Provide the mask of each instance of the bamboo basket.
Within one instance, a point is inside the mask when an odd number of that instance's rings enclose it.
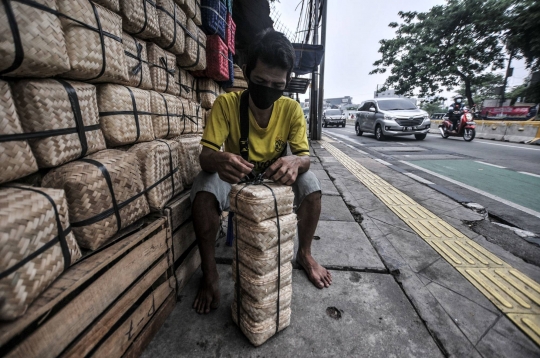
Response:
[[[56,16],[33,6],[14,1],[7,1],[0,8],[0,53],[0,76],[38,77],[51,77],[71,70],[64,35],[60,21]],[[13,19],[17,25],[20,42],[20,47],[16,46],[14,34],[9,24],[9,19]],[[57,10],[56,0],[38,0],[37,3],[52,10]]]
[[[202,26],[201,15],[201,5],[200,0],[176,0],[176,1],[184,11],[186,14],[188,18],[192,19],[194,23],[198,26]]]
[[[70,62],[71,70],[61,75],[67,78],[95,82],[122,82],[128,80],[127,69],[122,42],[122,17],[88,0],[58,0],[59,10],[64,14],[78,21],[78,22],[62,17],[61,20],[66,40],[66,44]],[[102,36],[99,29],[104,31]]]
[[[123,41],[124,51],[126,58],[126,64],[128,68],[128,81],[120,81],[122,84],[147,90],[152,89],[152,84],[147,54],[147,46],[146,42],[137,39],[125,31],[123,34]]]
[[[240,262],[239,269],[241,279],[240,286],[242,290],[243,290],[256,301],[260,302],[265,300],[267,296],[277,292],[278,288],[278,268],[263,275],[256,274],[243,264]],[[292,264],[289,262],[281,265],[279,287],[284,287],[292,284]],[[233,281],[238,284],[236,273],[236,260],[233,258],[232,269]]]
[[[184,121],[182,107],[182,101],[177,97],[167,94],[162,94],[154,91],[150,91],[151,104],[152,120],[154,135],[157,138],[171,138],[180,135]]]
[[[183,10],[171,0],[157,0],[157,6],[160,31],[161,35],[153,40],[157,44],[165,50],[177,55],[182,54],[185,49],[185,33],[187,17]]]
[[[200,71],[206,69],[206,36],[202,30],[197,27],[192,19],[187,19],[187,27],[185,43],[185,52],[177,56],[177,61],[180,68],[191,71]]]
[[[291,186],[282,185],[271,182],[264,182],[268,187],[261,185],[245,185],[241,184],[233,186],[229,195],[231,210],[237,214],[255,223],[259,223],[265,220],[276,217],[276,212],[273,193],[277,202],[277,208],[280,218],[293,212],[293,208],[294,194]]]
[[[272,317],[262,322],[254,322],[244,311],[240,315],[241,324],[238,324],[238,320],[236,307],[236,303],[234,300],[231,308],[233,321],[238,325],[243,333],[254,346],[259,346],[266,342],[267,340],[276,334],[277,316],[276,314]],[[278,331],[281,331],[290,325],[291,309],[290,307],[280,312],[279,328]]]
[[[95,250],[104,244],[121,229],[128,226],[149,213],[148,205],[146,200],[137,157],[132,153],[111,149],[102,151],[52,170],[44,176],[42,186],[65,190],[69,208],[69,215],[74,234],[80,246],[91,250]]]
[[[96,89],[94,85],[79,82],[48,79],[40,80],[22,80],[13,83],[12,88],[14,100],[24,133],[36,135],[36,139],[30,139],[29,143],[40,168],[51,168],[85,156],[106,148],[105,141],[99,125],[99,121],[96,98]]]
[[[191,135],[192,133],[192,124],[191,119],[193,115],[193,107],[190,100],[187,100],[183,98],[180,98],[180,99],[182,106],[183,121],[181,124],[181,135]]]
[[[105,84],[98,86],[97,95],[97,100],[99,111],[101,127],[108,146],[112,147],[154,140],[154,135],[151,116],[150,95],[149,91],[142,90],[119,85]]]
[[[196,85],[197,81],[195,77],[189,72],[177,66],[177,82],[179,86],[179,96],[183,97],[183,98],[195,101],[197,100]]]
[[[0,80],[0,184],[21,178],[37,171],[38,169],[37,163],[29,145],[27,140],[22,136],[23,130],[16,111],[10,88],[7,82]]]
[[[24,314],[31,303],[66,269],[81,257],[81,253],[70,227],[68,217],[68,208],[64,191],[51,189],[29,187],[21,185],[17,186],[0,188],[0,250],[0,320],[12,320]]]
[[[238,65],[234,64],[233,68],[234,74],[233,83],[232,87],[225,88],[226,93],[227,92],[231,92],[242,91],[246,89],[247,89],[248,85],[242,70]]]
[[[204,110],[199,103],[192,101],[190,101],[191,111],[191,116],[189,121],[191,126],[191,133],[195,134],[197,133],[201,133],[202,131],[202,125],[204,113],[203,112]]]
[[[257,223],[244,217],[243,214],[236,213],[233,221],[234,229],[238,234],[239,239],[262,253],[271,250],[275,250],[277,255],[278,234],[276,218],[268,219]],[[292,213],[285,215],[280,214],[279,220],[280,228],[280,239],[282,244],[294,239],[296,235],[297,225],[297,221],[296,214]],[[236,200],[234,197],[230,196],[230,201]],[[252,269],[257,272],[255,268]],[[270,204],[273,206],[273,202]],[[255,254],[250,255],[254,256]]]
[[[207,109],[211,109],[216,99],[220,93],[220,88],[218,84],[214,80],[207,78],[197,78],[197,90],[198,100],[203,108]]]
[[[261,301],[256,301],[244,292],[241,292],[241,305],[242,311],[244,311],[253,322],[262,322],[268,319],[276,319],[277,307],[277,302],[278,294],[276,292],[266,297]],[[279,293],[280,311],[283,311],[291,307],[292,297],[292,285],[288,285],[281,288]],[[237,303],[237,292],[235,286],[234,299],[234,303]],[[235,304],[234,309],[233,314],[237,313]]]
[[[200,138],[199,136],[181,136],[174,139],[180,144],[180,165],[182,176],[182,182],[185,187],[189,187],[192,185],[195,178],[199,173],[202,170],[200,166],[199,157],[201,151]]]
[[[181,171],[179,167],[179,145],[177,141],[160,139],[151,142],[134,145],[129,151],[136,154],[140,164],[142,177],[146,190],[146,194],[151,210],[156,211],[160,211],[170,199],[183,190]]]
[[[148,58],[152,82],[152,90],[159,92],[172,94],[174,95],[180,92],[179,85],[175,79],[176,67],[176,59],[174,55],[162,49],[157,45],[152,43],[148,43],[147,48]]]
[[[119,13],[120,11],[120,5],[119,0],[91,0],[93,1],[97,4],[98,4],[116,13]]]
[[[278,247],[277,245],[263,251],[258,248],[253,247],[244,241],[244,237],[239,234],[238,237],[238,255],[239,261],[255,273],[259,275],[263,275],[274,270],[278,267],[279,262],[284,263],[292,261],[294,254],[294,239],[296,232],[296,220],[294,220],[294,227],[293,231],[294,235],[289,235],[286,237],[281,237],[280,261],[278,261]],[[236,245],[233,245],[234,258],[236,256]]]
[[[160,36],[160,30],[155,1],[145,0],[120,0],[120,8],[123,21],[123,28],[126,32],[143,39],[152,39]]]

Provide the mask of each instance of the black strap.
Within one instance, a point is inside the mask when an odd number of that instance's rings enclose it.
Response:
[[[167,142],[160,139],[158,139],[156,140],[163,143],[166,145],[167,145],[169,152],[169,162],[170,172],[172,187],[172,196],[174,196],[175,190],[174,176],[173,173],[174,167],[173,162],[172,151],[170,146]]]
[[[249,153],[249,106],[249,93],[246,89],[242,94],[240,100],[240,137],[239,144],[240,154],[244,160],[248,161]]]
[[[128,35],[131,37],[135,44],[137,54],[135,55],[125,50],[124,52],[127,56],[135,59],[139,61],[138,62],[131,70],[132,75],[136,75],[140,73],[140,77],[139,82],[136,87],[140,87],[142,83],[143,79],[143,63],[149,64],[148,63],[148,62],[142,59],[142,54],[143,46],[136,38],[131,35]]]
[[[15,188],[17,189],[31,191],[43,195],[52,205],[54,211],[57,228],[57,236],[39,249],[29,258],[25,258],[26,262],[24,262],[17,267],[14,266],[5,271],[0,274],[0,279],[16,271],[20,267],[40,254],[59,241],[64,259],[64,272],[71,264],[71,256],[67,242],[66,237],[71,231],[71,227],[68,227],[65,231],[63,228],[57,206],[53,199],[46,193],[40,190],[34,188],[17,186],[18,185],[6,185],[5,187]]]
[[[121,217],[120,214],[115,195],[111,178],[109,173],[106,167],[101,163],[95,160],[87,158],[84,158],[79,161],[82,161],[91,164],[97,167],[101,172],[106,181],[109,191],[110,191],[113,208],[116,217],[117,223],[117,232],[119,232],[122,227]]]
[[[220,95],[216,92],[211,90],[198,90],[199,93],[209,93],[215,95],[216,97]]]
[[[98,33],[100,38],[100,42],[102,54],[102,66],[100,71],[98,75],[94,77],[87,80],[88,81],[94,80],[99,78],[104,74],[106,67],[106,54],[105,50],[106,48],[104,40],[104,33],[102,28],[98,11],[95,5],[92,1],[90,1],[96,20],[96,21],[98,28]]]
[[[137,35],[145,31],[146,27],[147,27],[148,19],[146,4],[147,2],[151,4],[152,6],[156,7],[156,5],[153,1],[149,0],[142,0],[144,13],[144,22],[142,28],[137,32],[133,34],[136,35]]]
[[[169,136],[171,127],[170,126],[170,118],[168,108],[168,104],[166,98],[162,95],[164,94],[158,93],[162,98],[164,102],[166,111],[167,121],[168,127],[166,137],[168,137]]]
[[[176,24],[177,26],[176,11],[177,6],[175,2],[171,2],[173,6],[173,17],[172,15],[173,21],[173,37],[171,43],[167,46],[162,49],[167,50],[168,50],[172,48],[175,45],[177,36],[177,29]],[[164,11],[164,12],[170,16],[170,12],[169,14],[162,6],[158,6],[157,8]]]
[[[164,91],[165,92],[167,92],[169,85],[169,75],[174,76],[175,72],[175,69],[169,69],[168,66],[168,60],[166,54],[165,55],[165,56],[159,59],[162,65],[163,66],[153,66],[156,67],[161,68],[165,70],[166,82],[166,87]]]
[[[11,0],[2,0],[5,10],[9,25],[12,35],[14,43],[15,50],[15,54],[14,59],[11,65],[7,68],[1,71],[0,72],[0,76],[13,71],[20,67],[24,59],[24,51],[17,22],[12,9],[11,4]]]
[[[139,113],[137,110],[136,101],[134,95],[132,91],[129,87],[125,86],[124,86],[128,91],[132,100],[133,114],[136,126],[136,138],[134,142],[138,141],[140,137],[140,130],[139,117]]]
[[[21,141],[25,140],[46,138],[51,137],[70,134],[78,133],[78,128],[67,128],[27,133],[5,134],[0,135],[0,143],[4,142],[17,141]],[[101,125],[97,124],[95,125],[85,126],[83,127],[85,132],[99,130]]]
[[[200,33],[197,29],[197,38],[195,39],[188,30],[186,33],[189,33],[190,37],[197,43],[197,50],[196,59],[194,63],[190,65],[184,66],[179,66],[180,68],[185,69],[190,69],[198,65],[199,64],[200,56],[200,52],[201,47],[204,47],[206,50],[206,47],[201,44],[199,39]]]
[[[74,117],[75,122],[78,135],[81,146],[81,153],[79,157],[80,158],[84,157],[87,154],[88,146],[81,110],[77,94],[74,88],[67,82],[58,78],[57,80],[65,89],[68,95]]]

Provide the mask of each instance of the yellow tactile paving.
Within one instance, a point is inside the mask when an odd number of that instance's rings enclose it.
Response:
[[[331,144],[332,140],[323,136],[323,140],[319,143],[345,166],[358,180],[370,190],[391,210],[487,297],[496,306],[538,345],[540,345],[540,285],[487,250],[427,209],[351,158]]]

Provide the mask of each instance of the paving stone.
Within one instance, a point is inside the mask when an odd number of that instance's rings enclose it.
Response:
[[[337,196],[322,195],[322,208],[320,218],[321,221],[346,221],[353,222],[355,221],[349,210],[345,204],[342,198]]]
[[[355,222],[320,221],[315,234],[321,240],[312,240],[312,253],[315,259],[323,266],[338,269],[369,270],[386,271],[385,267],[360,226]],[[298,242],[296,242],[295,253],[298,246]]]
[[[330,178],[327,173],[324,169],[314,169],[312,170],[311,170],[319,180],[330,180]]]
[[[346,191],[354,198],[357,204],[361,208],[360,213],[368,213],[372,211],[380,209],[387,208],[387,206],[378,198],[366,187],[355,179],[344,178],[342,179],[336,179],[334,182],[337,188],[343,192]]]
[[[499,312],[495,313],[486,309],[465,297],[454,292],[447,288],[434,283],[431,283],[426,286],[445,310],[458,327],[462,330],[471,342],[475,344],[479,341],[484,334],[498,318],[502,314]]]
[[[520,357],[540,357],[540,348],[536,345],[507,318],[502,316],[497,322],[481,340],[477,345],[477,349],[484,357],[497,358]]]
[[[333,284],[329,289],[317,290],[307,279],[303,271],[293,270],[293,295],[291,325],[258,348],[254,348],[232,321],[230,305],[234,297],[231,270],[229,266],[218,265],[220,276],[221,304],[218,309],[205,316],[197,315],[191,307],[201,275],[200,270],[196,272],[184,290],[180,301],[141,357],[155,358],[209,356],[276,357],[335,356],[348,357],[352,356],[375,357],[442,357],[440,351],[407,299],[391,275],[367,273],[332,271]],[[333,319],[328,312],[337,312],[338,319]]]
[[[365,216],[368,216],[375,220],[377,226],[386,234],[393,232],[391,229],[395,228],[415,234],[414,230],[411,228],[389,209],[390,208],[385,207],[365,214]]]
[[[322,190],[322,194],[325,195],[339,196],[340,195],[337,189],[331,180],[320,180]]]

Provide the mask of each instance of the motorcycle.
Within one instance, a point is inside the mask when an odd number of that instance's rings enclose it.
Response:
[[[443,118],[443,122],[438,127],[440,131],[442,138],[446,139],[451,136],[462,137],[466,141],[472,141],[475,137],[475,128],[476,124],[474,121],[476,114],[473,106],[470,111],[467,107],[464,107],[462,111],[454,111],[454,115],[461,114],[457,130],[452,130],[453,124],[449,116]]]

